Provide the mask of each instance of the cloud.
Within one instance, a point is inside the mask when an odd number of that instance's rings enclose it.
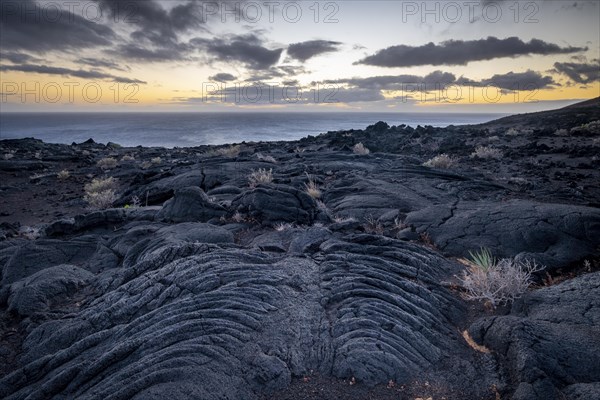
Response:
[[[209,77],[209,80],[219,82],[227,82],[234,81],[237,79],[234,75],[227,73],[218,73],[214,75]]]
[[[6,60],[12,63],[16,64],[20,64],[30,62],[40,62],[41,59],[32,56],[28,54],[17,52],[0,52],[0,60]]]
[[[595,64],[589,63],[564,63],[556,62],[554,66],[557,72],[567,76],[576,83],[585,84],[591,83],[600,80],[600,65],[598,64],[598,60],[591,60],[596,62]]]
[[[168,10],[164,8],[160,3],[154,0],[95,0],[106,14],[113,18],[135,26],[136,30],[131,33],[131,38],[138,43],[150,44],[161,47],[166,47],[178,43],[178,34],[194,29],[200,28],[204,21],[201,15],[201,2],[191,1],[177,5]]]
[[[291,79],[301,74],[307,73],[306,69],[302,66],[283,65],[272,67],[266,70],[259,71],[245,80],[250,82],[265,81],[269,81],[281,78]]]
[[[474,80],[463,77],[457,79],[454,74],[437,70],[425,76],[421,76],[405,74],[397,75],[378,76],[363,78],[350,78],[334,80],[328,80],[320,83],[323,84],[346,85],[351,88],[370,90],[406,90],[409,84],[411,90],[417,89],[424,91],[430,91],[442,89],[450,85],[467,86],[493,86],[505,90],[509,90],[524,91],[536,89],[552,88],[558,85],[550,76],[543,76],[538,72],[530,70],[520,73],[510,72],[503,74],[497,74],[489,78],[480,80]],[[413,85],[423,85],[416,87]]]
[[[456,81],[456,75],[447,72],[435,71],[425,76],[421,76],[405,74],[401,75],[378,76],[363,78],[354,78],[324,81],[325,83],[334,84],[347,84],[354,87],[365,89],[394,90],[401,90],[404,85],[411,84],[424,84],[432,87],[438,84],[443,86],[451,84]]]
[[[180,61],[188,60],[189,58],[188,53],[189,49],[187,45],[181,44],[163,48],[147,48],[132,43],[130,44],[121,44],[112,49],[106,50],[105,53],[125,59],[129,60],[147,62],[157,62]]]
[[[456,82],[457,85],[473,86],[490,86],[509,91],[526,91],[552,88],[559,85],[549,76],[542,76],[539,72],[528,70],[526,72],[516,73],[512,71],[504,74],[496,74],[489,78],[478,81],[471,80],[467,78],[459,78]]]
[[[84,57],[76,60],[77,63],[89,65],[96,68],[108,68],[123,71],[129,71],[129,67],[123,67],[117,63],[109,60],[90,57]]]
[[[13,71],[29,73],[35,73],[51,75],[57,75],[75,77],[85,79],[110,79],[116,82],[125,83],[146,84],[146,82],[140,80],[117,76],[110,74],[94,70],[75,70],[58,67],[53,67],[42,65],[20,64],[22,65],[0,65],[0,71]]]
[[[51,51],[69,51],[111,45],[116,36],[115,32],[110,27],[99,24],[63,9],[58,13],[56,18],[52,17],[39,17],[42,13],[41,6],[32,0],[24,0],[20,1],[2,1],[2,13],[0,13],[0,48],[7,50],[27,51],[37,53],[45,53]]]
[[[291,44],[290,43],[287,52],[290,57],[303,62],[311,58],[324,53],[333,52],[338,51],[338,46],[342,44],[340,42],[321,40],[314,40]]]
[[[459,40],[451,40],[443,42],[438,45],[431,42],[421,46],[415,46],[399,45],[386,48],[355,63],[385,67],[406,67],[426,65],[465,65],[472,61],[489,60],[501,57],[514,57],[535,54],[543,55],[573,53],[587,50],[587,47],[568,47],[562,48],[555,44],[536,39],[525,42],[515,36],[504,39],[499,39],[491,36],[485,39],[467,41]]]
[[[238,62],[253,70],[259,70],[266,69],[278,63],[284,49],[276,49],[272,50],[264,47],[262,40],[258,36],[251,34],[245,35],[237,35],[227,38],[220,38],[204,39],[198,38],[190,40],[192,44],[204,50],[215,60],[223,62]]]

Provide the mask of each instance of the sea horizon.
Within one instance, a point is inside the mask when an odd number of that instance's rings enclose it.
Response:
[[[32,137],[51,143],[77,143],[90,139],[103,143],[112,142],[127,146],[172,147],[190,147],[202,145],[218,145],[230,143],[270,141],[290,141],[331,131],[362,129],[381,121],[394,125],[445,127],[451,125],[467,125],[483,123],[508,115],[507,113],[492,113],[388,112],[311,112],[301,111],[286,112],[246,111],[226,112],[127,112],[5,112],[0,119],[0,140]]]

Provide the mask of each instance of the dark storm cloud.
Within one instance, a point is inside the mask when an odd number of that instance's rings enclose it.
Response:
[[[55,75],[75,77],[85,79],[108,79],[122,83],[132,83],[145,84],[146,82],[135,79],[131,79],[93,70],[75,70],[59,67],[53,67],[42,65],[20,64],[22,65],[0,65],[0,71],[13,71],[29,73],[35,73],[51,75]]]
[[[399,45],[386,48],[357,62],[357,64],[363,64],[386,67],[405,67],[427,65],[464,65],[472,61],[489,60],[501,57],[514,57],[535,54],[543,55],[571,53],[588,50],[587,48],[575,47],[568,47],[562,48],[555,44],[536,39],[525,42],[515,36],[504,39],[499,39],[491,36],[485,39],[468,41],[458,40],[451,40],[443,42],[438,45],[431,42],[421,46],[415,46]]]
[[[136,30],[131,33],[131,38],[139,42],[147,42],[157,46],[168,46],[178,43],[178,34],[199,28],[203,22],[200,14],[201,10],[201,2],[192,1],[177,5],[168,11],[158,2],[154,0],[95,0],[104,12],[112,18],[135,26]]]
[[[259,70],[266,69],[278,63],[284,49],[269,49],[264,46],[260,38],[252,34],[246,35],[238,35],[225,39],[216,37],[212,39],[192,39],[191,43],[203,50],[215,60],[223,62],[237,62],[242,64],[250,69]]]
[[[219,82],[227,82],[234,81],[237,79],[234,75],[227,73],[218,73],[214,75],[209,77],[209,80]]]
[[[564,63],[556,62],[554,66],[557,72],[561,73],[567,76],[576,83],[585,84],[591,83],[600,80],[600,66],[597,60],[591,60],[596,62],[595,64],[585,63]]]
[[[123,67],[119,64],[113,61],[104,59],[100,59],[91,57],[83,57],[85,58],[80,58],[76,60],[77,63],[84,64],[97,68],[106,68],[124,71],[128,71],[130,68]]]
[[[477,81],[471,80],[467,78],[459,78],[456,82],[457,85],[473,86],[493,86],[502,89],[512,91],[526,91],[552,88],[559,85],[549,76],[544,76],[538,72],[529,70],[521,73],[510,72],[503,74],[495,74],[490,78]]]
[[[108,27],[84,18],[65,9],[59,12],[43,14],[42,8],[34,0],[1,0],[0,5],[2,11],[0,15],[0,47],[4,50],[15,50],[42,53],[53,51],[65,51],[111,45],[116,36],[113,30]]]
[[[288,48],[287,52],[290,57],[303,62],[315,56],[325,53],[338,51],[338,47],[342,44],[340,42],[321,40],[313,40],[298,43],[290,44]]]

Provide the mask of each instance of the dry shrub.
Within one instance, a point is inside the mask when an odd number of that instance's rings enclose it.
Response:
[[[308,179],[308,183],[305,183],[305,189],[306,193],[310,195],[313,199],[320,199],[322,195],[322,193],[320,189],[314,179],[307,174]]]
[[[98,161],[96,165],[100,168],[104,170],[108,170],[113,169],[118,165],[118,161],[115,158],[109,157],[105,158],[103,158]]]
[[[532,274],[543,269],[534,262],[528,261],[517,261],[513,259],[502,259],[498,261],[492,257],[490,251],[483,249],[476,254],[471,253],[472,260],[465,260],[468,266],[460,279],[462,285],[466,292],[466,298],[469,300],[482,300],[487,302],[494,308],[498,305],[510,303],[525,293],[530,286]]]
[[[85,193],[84,200],[88,203],[91,208],[102,209],[110,208],[117,199],[116,193],[117,181],[111,177],[101,179],[95,179],[84,187]]]
[[[431,168],[447,169],[452,167],[456,164],[456,160],[446,154],[441,154],[434,157],[423,164],[425,166]]]
[[[471,155],[472,158],[491,159],[498,159],[502,158],[503,154],[499,149],[489,146],[478,146],[475,150]]]
[[[370,154],[370,150],[363,145],[362,143],[357,143],[353,148],[354,155],[355,154],[362,155],[366,155]]]
[[[272,169],[267,170],[262,168],[257,170],[253,170],[248,177],[249,185],[252,188],[254,188],[260,184],[267,184],[273,181]]]

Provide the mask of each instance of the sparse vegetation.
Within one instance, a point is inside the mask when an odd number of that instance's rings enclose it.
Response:
[[[3,158],[4,160],[8,160],[12,159],[15,155],[16,151],[15,150],[11,150],[7,153],[3,154]]]
[[[472,259],[464,260],[467,265],[467,270],[463,272],[463,276],[459,278],[464,289],[468,300],[482,300],[487,302],[494,308],[499,305],[509,303],[524,294],[530,285],[532,274],[543,269],[534,262],[526,261],[522,262],[507,258],[497,261],[488,249],[482,249],[477,253],[470,253]]]
[[[456,164],[456,160],[446,154],[441,154],[434,157],[423,164],[425,166],[431,168],[448,169],[452,167]]]
[[[554,135],[559,136],[567,136],[569,135],[569,131],[566,129],[559,129],[554,132]]]
[[[379,221],[371,215],[370,215],[366,217],[365,218],[365,222],[363,225],[364,231],[370,234],[372,234],[383,235],[384,231],[384,228],[380,221]]]
[[[276,225],[275,223],[274,229],[279,232],[281,232],[292,229],[294,228],[293,224],[289,223],[277,223]]]
[[[99,160],[96,164],[98,167],[104,170],[108,170],[113,169],[118,165],[118,161],[114,158],[110,157],[106,157]]]
[[[66,180],[70,177],[70,173],[68,170],[64,169],[57,174],[57,178],[60,180]]]
[[[533,133],[533,130],[531,129],[517,129],[513,127],[510,127],[505,133],[505,135],[510,136],[514,136],[527,135]]]
[[[322,193],[320,189],[314,179],[307,174],[308,179],[308,183],[305,183],[305,189],[306,193],[310,195],[312,198],[316,199],[320,199],[322,195]]]
[[[354,155],[355,154],[362,155],[366,155],[370,154],[370,150],[363,145],[362,143],[357,143],[353,148]]]
[[[239,223],[243,222],[246,220],[245,216],[238,211],[236,211],[231,218],[233,222]]]
[[[356,219],[352,217],[348,217],[336,216],[332,220],[336,223],[342,223],[355,222],[356,220]]]
[[[84,187],[85,193],[84,200],[88,203],[91,208],[102,209],[110,208],[117,198],[116,194],[117,182],[113,177],[95,179]]]
[[[270,155],[266,155],[266,156],[261,153],[257,153],[256,156],[260,161],[262,161],[270,163],[277,163],[277,161],[274,157]]]
[[[471,155],[471,158],[492,159],[498,159],[502,158],[503,154],[499,149],[489,146],[478,146],[475,150]]]
[[[160,164],[162,162],[162,158],[160,157],[155,157],[151,159],[151,163],[154,164]]]
[[[232,145],[230,146],[224,147],[212,150],[207,153],[207,155],[212,156],[221,156],[231,158],[235,158],[240,154],[241,150],[241,146],[239,145]]]
[[[573,135],[577,135],[586,132],[588,132],[592,134],[600,134],[600,120],[596,120],[573,128],[570,130],[570,134]]]
[[[135,157],[131,155],[124,155],[121,159],[121,161],[125,162],[134,161],[135,161]]]
[[[260,169],[252,171],[248,178],[250,188],[254,188],[260,184],[267,184],[273,181],[272,169],[266,170],[268,169]]]

